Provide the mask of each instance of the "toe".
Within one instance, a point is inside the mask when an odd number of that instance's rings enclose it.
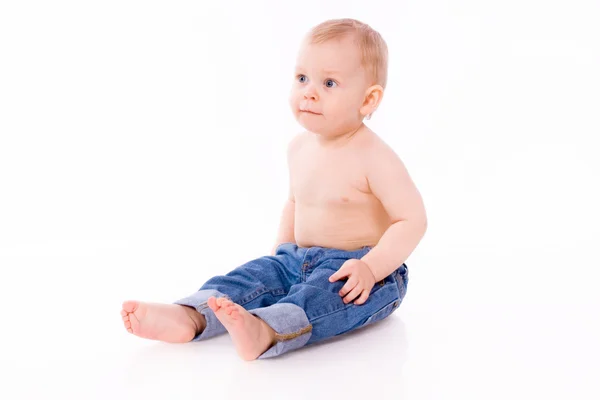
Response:
[[[137,301],[125,301],[122,306],[123,310],[124,311],[128,313],[136,312],[135,311],[139,304]]]
[[[124,317],[126,317],[128,315],[127,311],[123,310],[121,310],[120,314]]]
[[[219,300],[212,296],[209,298],[207,302],[212,311],[215,312],[219,309],[218,301]]]

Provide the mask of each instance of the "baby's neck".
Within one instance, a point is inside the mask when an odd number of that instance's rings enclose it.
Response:
[[[327,136],[316,133],[315,134],[320,145],[328,147],[336,147],[343,146],[349,142],[353,139],[367,131],[368,129],[362,122],[358,127],[348,132],[340,134],[333,136]]]

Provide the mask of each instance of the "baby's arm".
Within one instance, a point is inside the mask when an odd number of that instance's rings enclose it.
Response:
[[[379,199],[392,220],[392,224],[386,231],[376,246],[361,259],[369,266],[375,277],[376,281],[380,281],[402,265],[416,247],[424,235],[427,228],[427,220],[426,213],[422,198],[410,176],[404,164],[393,150],[386,143],[380,142],[368,151],[367,178],[372,193]]]
[[[302,135],[298,135],[290,141],[287,150],[287,159],[290,183],[289,184],[288,195],[281,214],[279,226],[275,244],[272,249],[271,254],[274,255],[277,247],[283,243],[295,243],[294,227],[295,209],[295,200],[291,184],[291,167],[290,169],[291,160],[295,155],[298,149],[300,140]]]
[[[295,243],[294,230],[295,202],[290,189],[290,194],[284,205],[283,210],[281,214],[278,232],[276,242],[272,249],[271,254],[274,255],[277,248],[280,244],[285,243]]]

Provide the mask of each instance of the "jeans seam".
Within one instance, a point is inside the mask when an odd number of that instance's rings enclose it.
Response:
[[[394,300],[380,309],[374,313],[369,317],[367,319],[363,325],[362,326],[372,323],[372,319],[376,316],[377,316],[383,312],[386,311],[391,308],[391,310],[390,314],[394,312],[397,307],[393,305],[399,300]]]
[[[354,303],[350,303],[342,307],[337,309],[333,311],[326,314],[324,314],[310,320],[311,325],[313,322],[341,311],[344,311],[352,307],[357,307]],[[380,288],[373,293],[373,294],[383,289],[383,287],[380,287]]]
[[[250,296],[254,295],[256,296],[252,297],[248,300],[244,301],[244,299],[241,299],[239,303],[236,303],[242,307],[246,304],[268,293],[274,295],[272,296],[276,296],[285,295],[285,290],[282,288],[269,290],[269,289],[264,288],[265,290],[261,292],[260,290],[259,290],[255,292]],[[283,293],[281,294],[276,294],[281,291]]]

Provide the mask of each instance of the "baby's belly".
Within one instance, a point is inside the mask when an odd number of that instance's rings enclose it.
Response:
[[[315,246],[348,250],[352,250],[367,246],[375,246],[385,231],[390,225],[389,216],[381,209],[367,205],[323,206],[304,206],[297,203],[295,219],[295,237],[297,245],[301,247],[311,247]]]

